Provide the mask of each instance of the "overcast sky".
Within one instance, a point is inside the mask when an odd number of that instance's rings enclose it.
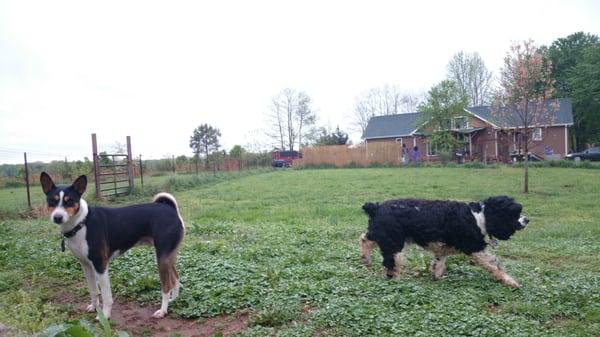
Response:
[[[251,144],[264,128],[271,98],[286,87],[307,92],[319,117],[318,124],[350,130],[355,97],[369,88],[390,84],[412,93],[425,91],[446,77],[446,66],[452,55],[460,51],[478,52],[496,76],[511,42],[533,39],[538,44],[549,44],[556,39],[578,31],[600,34],[600,1],[529,1],[517,0],[487,1],[233,1],[47,1],[0,1],[0,163],[22,161],[22,152],[27,151],[31,160],[72,159],[91,158],[91,133],[97,133],[101,151],[110,149],[116,141],[124,143],[127,135],[132,137],[134,155],[154,158],[191,153],[189,137],[196,126],[207,122],[222,131],[221,143],[227,150],[236,144]],[[353,140],[359,140],[360,134],[352,134]]]

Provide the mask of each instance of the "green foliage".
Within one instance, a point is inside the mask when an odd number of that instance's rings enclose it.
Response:
[[[561,98],[567,97],[572,99],[574,124],[570,131],[573,149],[577,151],[586,148],[587,144],[600,142],[600,117],[598,104],[600,85],[598,81],[599,63],[598,59],[600,40],[597,35],[581,32],[577,32],[566,37],[555,40],[546,51],[545,55],[553,64],[552,76],[555,81],[556,92],[555,97]]]
[[[569,83],[570,79],[569,71],[583,60],[584,51],[588,46],[596,45],[600,42],[597,35],[581,32],[576,32],[566,37],[555,40],[547,50],[546,56],[553,64],[552,74],[555,81],[556,93],[557,98],[571,97],[572,91],[572,85]]]
[[[234,145],[230,151],[229,154],[231,157],[241,159],[242,157],[246,152],[246,151],[242,146],[238,145]]]
[[[190,138],[190,143],[189,145],[196,157],[196,158],[200,158],[203,154],[206,159],[212,153],[218,150],[220,145],[219,142],[219,138],[221,135],[219,129],[213,127],[207,124],[203,124],[194,129],[192,136]],[[208,165],[208,159],[206,162],[206,168]]]
[[[320,129],[320,133],[314,143],[314,145],[318,146],[335,145],[345,145],[348,141],[348,134],[339,129],[339,125],[334,132],[329,132],[324,128]]]
[[[600,181],[595,170],[560,168],[531,168],[534,188],[528,195],[519,194],[519,169],[500,165],[488,170],[465,164],[462,169],[440,167],[315,170],[281,170],[196,186],[176,194],[186,225],[186,236],[177,261],[183,287],[179,298],[170,305],[170,315],[196,318],[230,314],[241,311],[250,313],[250,326],[240,336],[392,336],[594,336],[600,327],[600,266],[596,258],[600,247],[599,209],[597,205]],[[398,280],[387,281],[381,272],[381,256],[375,251],[372,269],[363,266],[358,259],[358,237],[367,228],[367,219],[361,209],[363,202],[405,197],[466,200],[477,200],[500,193],[514,196],[520,202],[531,221],[528,228],[494,248],[494,253],[523,287],[517,290],[508,289],[493,280],[488,273],[462,256],[449,257],[447,277],[439,281],[433,281],[428,270],[430,255],[417,248],[408,249],[405,271]],[[35,220],[13,220],[0,223],[0,272],[0,292],[0,321],[30,334],[45,326],[82,318],[82,314],[52,301],[50,296],[61,289],[79,294],[78,301],[88,301],[81,269],[71,254],[58,254],[57,228],[45,219]],[[160,301],[160,290],[154,253],[150,247],[137,247],[111,262],[111,281],[114,296],[157,306]],[[45,321],[28,327],[29,317],[46,317]],[[13,298],[19,290],[28,296],[26,301]],[[16,303],[30,303],[14,308]]]
[[[571,95],[573,102],[573,109],[575,113],[575,119],[576,131],[579,136],[578,148],[582,147],[586,144],[596,144],[600,143],[600,43],[589,46],[583,50],[581,61],[568,72],[569,76],[568,80],[571,90]]]
[[[418,125],[416,127],[426,124],[422,127],[423,131],[427,131],[427,141],[430,146],[436,146],[442,152],[449,152],[460,146],[461,142],[459,141],[451,130],[453,118],[458,117],[466,116],[464,110],[467,106],[468,102],[468,97],[463,93],[455,82],[448,80],[444,80],[435,86],[429,91],[427,99],[425,103],[419,106],[418,111],[422,113],[422,117],[417,121]]]
[[[98,309],[99,328],[95,328],[92,324],[84,320],[76,321],[72,321],[65,323],[51,326],[47,328],[38,335],[38,337],[114,337],[112,336],[121,337],[129,337],[129,334],[123,331],[112,331],[110,324],[101,311]]]

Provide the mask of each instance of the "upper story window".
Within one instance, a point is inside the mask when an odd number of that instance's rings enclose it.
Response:
[[[534,128],[532,134],[532,140],[535,141],[541,141],[543,136],[542,132],[542,128]]]
[[[469,128],[469,124],[468,117],[464,116],[460,116],[462,117],[454,117],[452,120],[452,129],[456,130],[467,129]]]

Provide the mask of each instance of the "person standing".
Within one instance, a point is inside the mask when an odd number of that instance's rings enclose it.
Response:
[[[420,153],[419,152],[418,146],[414,146],[413,148],[412,155],[412,163],[414,164],[418,164],[419,158]]]
[[[401,152],[401,160],[402,164],[406,164],[408,161],[409,156],[408,149],[405,143],[402,143]]]

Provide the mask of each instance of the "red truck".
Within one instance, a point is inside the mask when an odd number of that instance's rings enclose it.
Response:
[[[302,158],[302,153],[298,151],[274,151],[272,154],[272,167],[293,167],[293,161],[296,159]]]

